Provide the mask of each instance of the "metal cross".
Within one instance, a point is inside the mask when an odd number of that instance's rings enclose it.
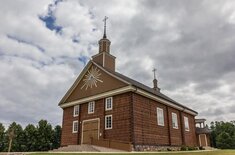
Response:
[[[106,27],[106,22],[108,18],[106,15],[103,20],[104,22],[104,27]]]
[[[106,22],[108,18],[106,15],[103,20],[104,24],[104,34],[103,38],[106,38]]]
[[[154,79],[156,79],[156,73],[157,69],[155,67],[152,71],[154,72]]]

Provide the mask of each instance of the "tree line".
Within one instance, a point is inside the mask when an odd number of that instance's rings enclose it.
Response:
[[[1,122],[0,124],[0,152],[17,152],[38,151],[46,151],[60,147],[61,131],[61,126],[58,125],[53,128],[52,125],[45,120],[40,120],[36,126],[32,125],[34,124],[29,124],[23,129],[21,125],[14,122],[9,125],[8,129],[5,129],[5,128]]]
[[[211,143],[212,147],[214,147],[222,149],[235,149],[235,121],[227,122],[219,121],[221,122],[215,121],[217,122],[211,122],[211,123],[210,127],[212,131],[211,134]]]
[[[5,128],[1,122],[0,125],[0,152],[4,151],[5,152],[9,151],[14,152],[40,151],[46,151],[54,149],[60,147],[61,131],[61,126],[58,125],[53,128],[52,125],[45,120],[40,120],[37,125],[29,124],[23,129],[21,125],[14,122],[9,125],[8,129]],[[210,127],[211,131],[211,143],[212,147],[223,149],[235,149],[235,121],[227,122],[219,121],[221,122],[215,121],[216,122],[211,122]]]

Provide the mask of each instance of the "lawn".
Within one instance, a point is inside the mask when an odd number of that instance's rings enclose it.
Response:
[[[155,152],[148,152],[140,153],[142,152],[134,153],[31,153],[31,155],[51,155],[55,154],[64,155],[80,155],[78,154],[90,155],[119,155],[117,154],[126,155],[134,154],[139,155],[147,155],[151,154],[162,155],[235,155],[235,150],[218,150],[214,151],[207,151],[199,152],[195,151],[194,153],[194,151],[188,152],[157,152],[153,153]]]

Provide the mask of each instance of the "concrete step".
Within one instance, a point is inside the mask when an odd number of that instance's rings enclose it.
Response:
[[[52,152],[98,152],[100,151],[92,147],[92,145],[88,145],[84,144],[82,145],[69,145],[65,147],[61,147],[57,149],[52,150]]]
[[[93,145],[93,148],[97,149],[98,150],[100,151],[98,152],[127,152],[127,151],[115,149],[103,147]]]

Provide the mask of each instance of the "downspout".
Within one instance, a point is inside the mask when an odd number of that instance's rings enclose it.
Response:
[[[185,145],[185,138],[184,129],[185,131],[184,127],[182,115],[182,112],[184,112],[185,108],[181,111],[180,110],[180,115],[181,129],[181,133],[182,141],[182,145]]]
[[[167,116],[168,125],[168,129],[169,143],[170,147],[171,145],[171,131],[169,130],[171,130],[170,126],[169,113],[168,106],[166,106]]]
[[[81,122],[82,124],[81,119],[81,104],[79,104],[79,113],[78,120],[79,124],[78,122],[79,128],[79,130],[77,134],[78,134],[77,137],[77,144],[81,144],[81,130],[82,132],[81,127]]]
[[[135,149],[136,142],[135,135],[135,128],[134,130],[135,126],[134,124],[135,124],[134,109],[134,92],[135,94],[137,90],[136,86],[135,89],[131,94],[131,112],[132,126],[132,140],[134,151]]]

